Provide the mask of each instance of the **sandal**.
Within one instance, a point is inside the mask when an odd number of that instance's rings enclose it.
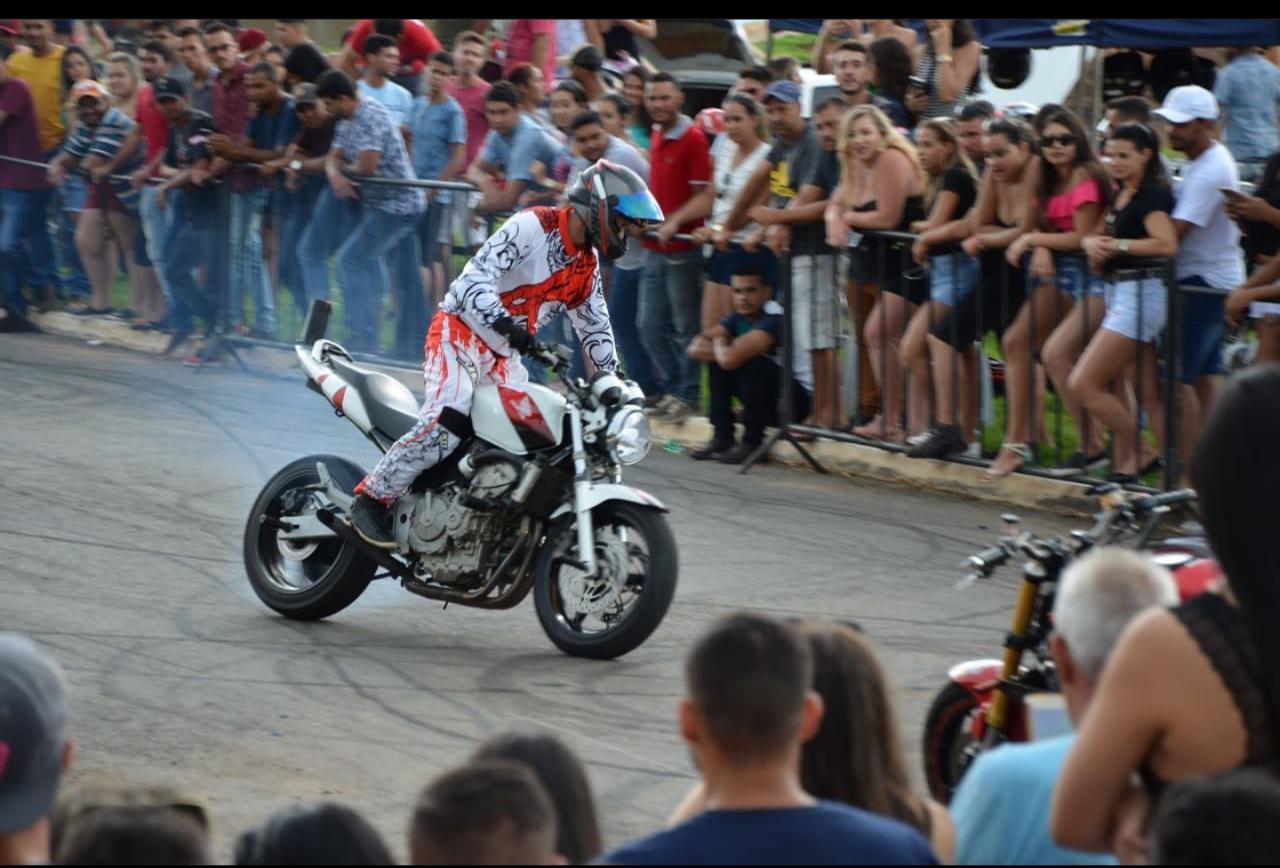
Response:
[[[1003,443],[997,454],[997,459],[1000,452],[1006,450],[1015,454],[1021,459],[1018,464],[1005,471],[993,472],[993,467],[988,467],[986,471],[982,474],[984,481],[992,482],[1010,475],[1025,465],[1033,461],[1033,455],[1028,443]]]

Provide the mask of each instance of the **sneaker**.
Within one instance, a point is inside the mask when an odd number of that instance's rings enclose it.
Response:
[[[914,458],[942,458],[953,453],[962,452],[967,448],[958,425],[936,425],[928,431],[925,440],[913,446],[907,452],[908,456]]]
[[[713,439],[703,446],[689,453],[690,457],[695,460],[719,460],[723,454],[734,448],[735,444],[733,440],[725,440]]]
[[[668,396],[659,394],[648,394],[644,399],[643,407],[646,411],[657,408]]]
[[[651,404],[647,398],[645,409],[646,414],[656,417],[664,416],[671,409],[673,404],[678,400],[674,395],[668,394],[656,398]]]
[[[365,542],[382,549],[393,550],[397,548],[394,535],[391,509],[362,493],[356,497],[347,520],[351,527]]]
[[[695,415],[698,413],[698,405],[675,398],[672,404],[665,414],[660,417],[662,421],[678,424]]]
[[[719,456],[717,460],[721,463],[736,465],[744,463],[748,457],[758,449],[760,444],[748,443],[744,441],[733,447]],[[756,464],[768,463],[770,457],[766,451],[756,460]]]
[[[932,433],[932,429],[926,429],[908,437],[905,441],[906,446],[916,446],[928,440]]]

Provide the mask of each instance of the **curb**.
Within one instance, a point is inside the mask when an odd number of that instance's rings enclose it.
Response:
[[[1096,499],[1088,494],[1088,485],[1025,475],[1016,473],[994,484],[982,480],[981,469],[969,465],[930,459],[910,459],[903,454],[855,444],[819,440],[803,445],[825,468],[846,476],[908,486],[1016,507],[1087,516],[1096,512]],[[157,356],[168,343],[168,336],[157,332],[136,332],[124,321],[107,317],[80,317],[61,311],[42,314],[32,312],[29,318],[47,333],[84,340],[92,345],[110,345]],[[691,418],[679,424],[650,419],[656,447],[665,445],[670,452],[676,443],[684,450],[704,444],[713,434],[707,418]],[[294,352],[267,347],[236,347],[249,368],[278,376],[298,369]],[[811,470],[807,462],[789,443],[779,442],[770,449],[770,458],[777,464]],[[393,376],[417,394],[422,384],[421,373],[401,368],[367,365]],[[195,341],[187,341],[168,358],[181,359],[195,349]]]

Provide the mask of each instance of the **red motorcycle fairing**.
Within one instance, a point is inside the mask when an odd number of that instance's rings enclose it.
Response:
[[[986,732],[987,712],[992,701],[995,689],[999,683],[1003,666],[1002,661],[993,659],[976,659],[954,665],[948,671],[948,678],[966,689],[973,697],[977,703],[979,713],[972,716],[970,723],[970,736],[976,740],[981,740]],[[1009,706],[1007,732],[1010,740],[1019,741],[1026,740],[1025,714],[1020,703],[1011,702]]]

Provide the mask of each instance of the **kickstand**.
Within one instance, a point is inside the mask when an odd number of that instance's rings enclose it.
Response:
[[[829,473],[790,432],[790,426],[783,426],[778,428],[770,435],[762,443],[745,461],[739,473],[744,474],[779,440],[784,439],[792,445],[811,465],[815,471],[824,474]]]
[[[250,370],[231,343],[226,338],[222,331],[218,330],[214,333],[212,342],[201,350],[199,356],[199,361],[194,370],[198,373],[207,364],[214,361],[224,353],[230,356],[238,365],[243,372],[249,374]]]

